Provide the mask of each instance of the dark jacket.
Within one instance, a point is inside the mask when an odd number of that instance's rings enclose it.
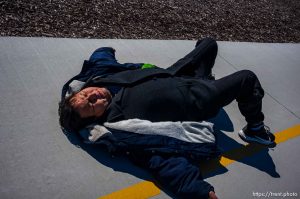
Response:
[[[200,143],[202,144],[189,143],[172,138],[163,136],[145,135],[140,135],[129,132],[121,132],[115,131],[112,135],[102,139],[98,143],[106,145],[112,153],[121,154],[127,154],[130,159],[137,164],[147,169],[152,173],[159,184],[173,192],[179,198],[208,198],[208,192],[213,190],[213,187],[203,180],[199,168],[196,163],[201,160],[215,157],[220,154],[215,144],[209,143]],[[180,60],[172,66],[167,69],[155,68],[142,70],[141,67],[144,64],[118,64],[115,59],[105,59],[106,54],[114,58],[114,49],[105,47],[97,50],[103,52],[104,58],[96,61],[85,61],[81,72],[65,84],[62,91],[62,99],[64,98],[69,84],[72,80],[79,80],[87,83],[84,87],[95,85],[99,86],[116,85],[125,87],[134,85],[155,78],[166,78],[181,77],[186,75],[191,76],[185,73],[186,69],[193,58]],[[211,45],[215,45],[215,41],[208,39],[202,42],[203,46]],[[201,52],[201,47],[198,47]]]

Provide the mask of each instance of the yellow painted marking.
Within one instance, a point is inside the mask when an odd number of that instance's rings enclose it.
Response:
[[[203,171],[204,175],[210,172],[214,171],[222,166],[226,167],[234,162],[243,158],[251,156],[259,152],[266,148],[262,145],[250,144],[245,145],[245,146],[225,152],[221,158],[222,159],[217,159],[211,160],[203,166],[201,164],[201,170]],[[156,195],[160,194],[160,189],[155,186],[152,182],[147,181],[143,181],[136,184],[101,197],[97,199],[129,199],[127,198],[134,199],[147,199]],[[275,134],[275,142],[278,144],[294,138],[300,135],[300,125],[297,125],[282,131]]]
[[[136,184],[120,190],[112,193],[108,195],[100,197],[100,198],[97,199],[144,199],[149,198],[156,195],[160,194],[160,189],[155,186],[152,182],[147,181],[143,181],[141,182]]]
[[[221,158],[220,163],[224,166],[226,166],[232,163],[236,160],[242,159],[242,158],[251,156],[265,148],[263,145],[248,144],[244,147],[243,147],[226,152]],[[300,125],[297,125],[277,133],[275,133],[275,141],[278,145],[279,144],[286,141],[290,139],[292,139],[300,135]]]

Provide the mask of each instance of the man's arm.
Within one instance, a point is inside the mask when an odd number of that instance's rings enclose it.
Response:
[[[217,199],[217,198],[214,192],[214,188],[208,183],[204,181],[201,175],[199,168],[195,165],[189,162],[186,158],[182,157],[173,157],[165,158],[158,155],[154,155],[149,158],[144,159],[134,158],[133,162],[139,161],[138,164],[145,168],[152,173],[155,179],[160,185],[173,193],[179,198],[204,199]]]
[[[103,47],[99,48],[93,52],[88,61],[89,62],[94,66],[97,67],[106,67],[119,68],[123,70],[127,70],[138,69],[143,67],[143,63],[126,63],[122,64],[118,62],[115,56],[115,49],[111,47]]]

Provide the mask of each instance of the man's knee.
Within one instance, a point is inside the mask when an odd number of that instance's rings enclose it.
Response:
[[[208,37],[209,38],[200,39],[196,42],[196,46],[194,47],[196,47],[201,44],[204,45],[210,45],[212,47],[217,47],[217,43],[215,39]]]
[[[214,39],[210,38],[204,38],[206,39],[199,40],[197,41],[195,49],[196,48],[200,49],[197,51],[202,52],[204,52],[205,56],[207,60],[211,60],[209,61],[213,63],[205,63],[208,64],[213,65],[216,57],[217,56],[218,48],[217,42]]]
[[[246,70],[241,70],[240,73],[240,75],[244,77],[245,78],[249,79],[250,80],[254,80],[258,79],[256,75],[253,71],[245,69]]]
[[[245,88],[248,88],[249,90],[253,90],[253,96],[260,99],[263,98],[264,94],[264,91],[257,76],[253,71],[249,70],[242,70],[240,72],[243,77],[245,82],[244,83]]]

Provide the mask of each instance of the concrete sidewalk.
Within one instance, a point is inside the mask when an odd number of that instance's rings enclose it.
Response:
[[[150,179],[147,173],[131,164],[125,158],[113,158],[97,148],[78,148],[75,141],[65,136],[59,127],[57,110],[62,86],[70,78],[79,73],[84,59],[88,59],[89,55],[97,48],[101,46],[110,46],[116,49],[116,56],[120,62],[141,62],[152,63],[161,67],[167,67],[189,52],[195,46],[195,41],[167,40],[121,40],[32,38],[0,37],[0,119],[0,148],[1,152],[0,163],[0,198],[6,199],[11,198],[65,198],[98,198],[145,180]],[[261,81],[266,93],[263,103],[263,108],[266,118],[266,122],[274,132],[279,132],[296,125],[300,125],[300,78],[300,44],[272,44],[233,42],[226,42],[218,41],[219,51],[214,70],[217,79],[241,69],[249,69],[255,72]],[[300,162],[298,154],[300,150],[300,137],[280,143],[275,149],[265,149],[256,154],[233,163],[212,175],[207,176],[206,180],[214,186],[217,194],[221,199],[244,198],[253,198],[253,192],[296,192],[300,198]],[[245,125],[245,121],[239,112],[235,102],[224,108],[224,114],[231,118],[226,121],[217,121],[216,125],[219,130],[220,145],[225,151],[240,147],[245,143],[238,138],[237,131]],[[171,198],[166,193],[162,192],[152,198],[162,199]]]

